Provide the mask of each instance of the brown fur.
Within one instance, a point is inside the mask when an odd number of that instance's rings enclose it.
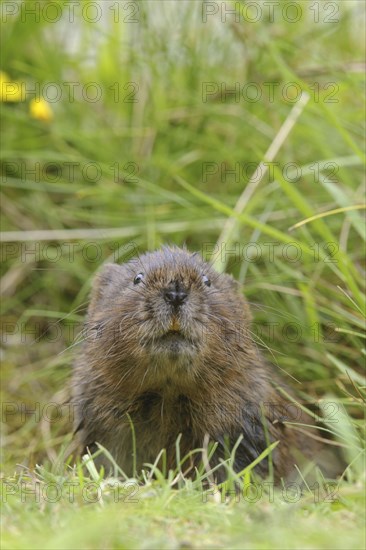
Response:
[[[273,453],[273,462],[276,478],[290,475],[299,450],[309,457],[318,453],[318,444],[286,423],[292,420],[304,424],[312,424],[310,417],[287,402],[278,390],[278,386],[286,387],[274,376],[272,368],[266,364],[250,334],[251,313],[238,285],[231,276],[217,273],[197,255],[182,249],[166,247],[156,252],[146,254],[123,265],[106,264],[94,281],[86,325],[86,338],[74,368],[73,385],[76,414],[75,428],[79,444],[84,448],[99,442],[108,449],[125,472],[132,476],[132,436],[128,413],[134,425],[137,445],[136,469],[141,470],[145,462],[154,462],[162,447],[167,450],[168,467],[176,467],[176,439],[181,432],[181,458],[192,449],[201,448],[206,434],[219,444],[210,466],[217,464],[224,456],[226,441],[232,447],[240,435],[244,436],[236,452],[235,470],[239,471],[250,463],[268,446],[263,421],[263,410],[270,441],[281,441]],[[174,306],[166,300],[166,290],[184,291],[188,294],[183,304]],[[261,475],[268,473],[268,464],[263,460],[256,470]],[[224,479],[225,469],[220,468],[217,477],[218,481]],[[133,282],[138,273],[144,273],[141,282]]]

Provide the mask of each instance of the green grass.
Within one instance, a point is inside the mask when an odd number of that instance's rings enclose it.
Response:
[[[219,12],[202,23],[202,2],[142,2],[133,16],[133,5],[99,3],[104,22],[93,23],[76,8],[74,23],[50,22],[57,12],[40,12],[39,21],[30,15],[7,18],[2,25],[1,68],[13,82],[23,82],[28,92],[23,102],[2,102],[2,318],[3,486],[1,543],[4,548],[364,548],[365,542],[365,406],[365,319],[364,121],[363,72],[364,12],[362,2],[296,3],[303,11],[298,21],[290,23],[276,7],[272,23],[264,7],[257,23],[242,20],[255,17],[240,6],[238,23],[229,15],[224,23]],[[215,265],[230,272],[241,282],[254,314],[253,334],[267,357],[301,396],[322,405],[326,425],[349,465],[334,494],[320,478],[319,491],[305,486],[303,497],[288,503],[281,487],[274,491],[262,483],[259,500],[208,494],[200,474],[195,482],[183,479],[175,486],[172,481],[179,470],[151,479],[152,465],[137,486],[137,502],[128,502],[126,483],[118,499],[94,467],[64,465],[59,454],[70,437],[69,411],[66,405],[49,406],[67,400],[71,366],[75,352],[74,341],[84,317],[92,275],[104,261],[124,261],[134,251],[151,250],[165,243],[185,244],[211,258],[228,219],[232,221]],[[234,208],[260,162],[268,160],[268,149],[278,142],[280,128],[291,116],[299,90],[309,95],[290,131],[286,132],[268,170],[255,184],[242,209]],[[29,109],[35,87],[47,94],[54,117],[48,122],[32,118]],[[64,489],[73,482],[76,498],[71,502],[66,489],[55,503],[42,492],[51,482]],[[32,493],[22,497],[36,485],[41,492],[39,502]],[[96,89],[102,95],[99,101],[88,100]],[[104,499],[92,499],[98,484]],[[91,498],[81,492],[91,481]],[[46,3],[27,2],[28,8],[42,6]],[[78,40],[74,48],[65,33]],[[67,20],[69,16],[63,2],[59,3]],[[52,103],[55,89],[62,97]],[[68,95],[74,82],[74,98]]]
[[[321,495],[318,500],[316,493],[309,493],[300,500],[294,495],[278,490],[273,492],[264,490],[259,495],[247,493],[243,496],[226,501],[218,495],[208,495],[190,487],[174,490],[165,482],[150,484],[137,488],[136,484],[122,486],[119,493],[104,488],[103,500],[97,496],[94,485],[88,480],[84,486],[78,477],[75,485],[72,504],[68,491],[64,489],[62,498],[56,502],[44,502],[44,495],[41,505],[35,505],[31,493],[27,497],[27,504],[19,502],[20,498],[9,499],[6,509],[9,520],[3,539],[3,548],[197,548],[314,548],[362,548],[363,517],[360,512],[365,503],[359,488],[354,487],[344,488],[341,496],[332,502],[332,495]],[[27,539],[21,537],[23,523],[27,523]],[[52,500],[51,488],[46,498]],[[81,486],[89,488],[82,492]],[[62,486],[58,478],[58,487]]]

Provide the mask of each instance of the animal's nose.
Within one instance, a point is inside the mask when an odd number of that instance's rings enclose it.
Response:
[[[176,307],[181,306],[184,302],[186,299],[188,295],[184,290],[174,290],[168,289],[164,291],[164,298],[166,302]]]

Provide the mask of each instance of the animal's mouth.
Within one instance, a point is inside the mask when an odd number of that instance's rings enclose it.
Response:
[[[181,323],[178,317],[174,315],[173,315],[171,319],[170,326],[168,332],[169,333],[181,333]]]
[[[180,320],[176,316],[172,316],[169,326],[167,331],[158,338],[162,342],[182,342],[186,341],[189,342],[190,340],[182,329]]]
[[[200,347],[198,338],[188,332],[184,327],[182,322],[177,315],[172,315],[165,327],[165,329],[158,334],[149,333],[143,343],[144,347],[148,348],[150,353],[167,357],[174,358],[187,356],[191,357],[197,353]]]
[[[172,330],[168,330],[167,332],[160,337],[160,340],[166,341],[173,340],[186,340],[186,336],[180,331]]]
[[[191,356],[193,354],[197,353],[198,347],[198,342],[187,334],[182,330],[174,330],[170,329],[155,339],[152,345],[152,349],[157,353],[168,354],[172,356],[187,355]]]

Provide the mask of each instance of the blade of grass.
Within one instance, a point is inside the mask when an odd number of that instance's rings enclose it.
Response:
[[[260,162],[251,178],[239,198],[234,208],[235,213],[240,214],[244,211],[246,206],[258,187],[264,176],[267,172],[269,167],[269,163],[273,162],[278,152],[296,123],[307,103],[309,99],[308,94],[303,94],[298,102],[293,107],[285,121],[282,125],[263,157],[264,160]],[[233,234],[238,223],[238,218],[234,217],[230,217],[227,221],[217,241],[216,246],[219,251],[224,244],[230,248],[233,241]],[[226,270],[227,259],[223,260],[220,253],[214,261],[214,266],[220,273]]]

